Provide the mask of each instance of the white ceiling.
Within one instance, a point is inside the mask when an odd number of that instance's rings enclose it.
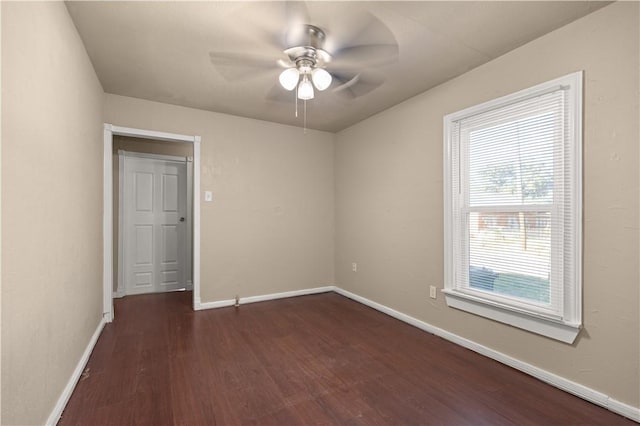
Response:
[[[280,48],[275,48],[273,40],[287,28],[286,11],[292,6],[282,2],[75,2],[67,2],[67,7],[83,41],[105,92],[303,127],[302,113],[296,119],[293,93],[275,86],[280,69],[275,60],[284,57]],[[349,1],[334,2],[307,1],[305,6],[311,23],[326,31],[328,44],[352,41],[363,16],[374,16],[388,28],[386,40],[395,38],[399,48],[398,60],[366,71],[385,78],[383,84],[365,95],[349,100],[329,88],[307,103],[307,127],[335,132],[446,81],[604,6],[609,2],[581,1],[476,1],[472,2],[404,1],[381,2]],[[273,59],[273,66],[265,69],[248,68],[237,81],[229,81],[212,64],[208,53],[213,51],[234,52]],[[380,40],[360,40],[353,44]]]

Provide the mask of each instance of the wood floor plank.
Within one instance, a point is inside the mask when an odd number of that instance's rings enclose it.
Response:
[[[578,424],[607,425],[634,425],[631,421],[557,389],[511,368],[401,322],[334,293],[328,293],[198,312],[191,311],[191,292],[172,293],[129,297],[115,300],[116,320],[105,327],[59,423],[65,425],[294,425],[302,424],[381,425],[397,424],[474,425],[553,425]]]

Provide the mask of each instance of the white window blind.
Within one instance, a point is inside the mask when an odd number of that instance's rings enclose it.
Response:
[[[580,299],[580,267],[581,187],[580,109],[581,73],[576,73],[566,77],[445,117],[445,157],[446,207],[446,262],[445,293],[455,299],[449,304],[455,307],[484,304],[481,310],[499,309],[498,319],[517,326],[504,318],[510,314],[516,315],[519,323],[532,321],[533,327],[523,327],[539,333],[538,320],[552,322],[552,328],[578,328],[581,320]],[[522,316],[533,316],[534,320],[525,321]]]

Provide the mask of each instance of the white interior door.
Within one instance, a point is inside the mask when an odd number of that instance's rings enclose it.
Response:
[[[123,227],[123,275],[126,294],[136,294],[169,291],[185,287],[185,263],[187,196],[186,162],[124,156],[124,160]]]

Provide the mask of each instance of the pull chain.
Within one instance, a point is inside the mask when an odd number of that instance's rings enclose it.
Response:
[[[306,106],[307,102],[305,98],[303,108],[303,131],[305,135],[307,133],[306,124],[306,120],[307,110]],[[298,115],[298,85],[296,86],[295,95],[295,116],[297,119]]]
[[[303,131],[305,135],[307,132],[306,124],[307,120],[307,102],[308,101],[304,100],[304,126]]]

